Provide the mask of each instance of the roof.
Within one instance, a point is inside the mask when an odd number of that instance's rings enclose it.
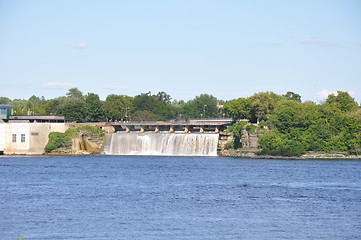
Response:
[[[14,108],[16,107],[12,105],[0,104],[0,108],[6,108],[7,109]]]
[[[65,118],[64,116],[54,115],[15,115],[8,117],[12,120],[65,120]]]

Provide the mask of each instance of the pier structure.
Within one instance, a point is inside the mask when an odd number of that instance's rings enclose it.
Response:
[[[142,133],[147,132],[167,132],[172,133],[176,132],[193,133],[210,133],[208,132],[217,133],[223,131],[233,123],[232,119],[194,119],[196,120],[180,121],[160,121],[138,122],[110,122],[105,124],[108,126],[112,126],[115,132],[121,132],[119,131],[128,132],[134,132],[134,131]]]

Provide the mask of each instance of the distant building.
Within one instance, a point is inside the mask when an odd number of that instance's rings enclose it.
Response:
[[[15,107],[16,106],[8,105],[0,104],[0,123],[5,121],[5,120],[9,119],[10,113],[10,109]]]
[[[0,154],[43,154],[45,150],[44,149],[48,141],[48,136],[50,132],[65,132],[68,127],[65,123],[66,121],[64,116],[10,116],[10,110],[15,106],[0,104]]]

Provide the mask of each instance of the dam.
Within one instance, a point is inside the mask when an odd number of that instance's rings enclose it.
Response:
[[[115,123],[109,123],[114,129],[115,133],[106,133],[104,139],[104,147],[103,154],[108,155],[143,155],[176,156],[217,156],[217,150],[219,137],[219,133],[227,128],[233,121],[226,119],[208,120],[198,120],[167,122],[137,122]]]

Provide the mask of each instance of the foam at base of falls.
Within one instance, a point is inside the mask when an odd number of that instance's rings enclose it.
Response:
[[[106,134],[103,153],[107,155],[156,155],[179,156],[217,156],[217,149],[219,134],[213,133],[156,133],[152,132],[146,133],[132,132],[128,133],[122,132],[118,132],[110,134]]]

